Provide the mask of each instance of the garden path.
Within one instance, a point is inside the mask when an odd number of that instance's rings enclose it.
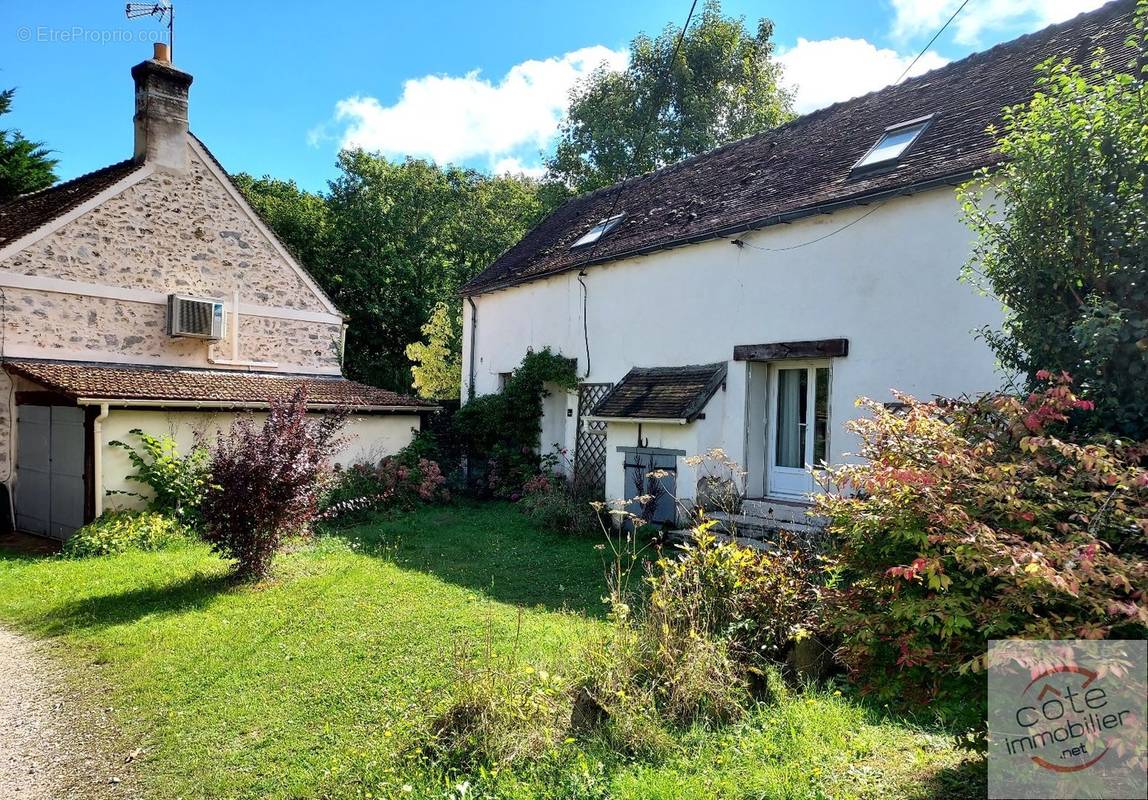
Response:
[[[0,627],[0,798],[7,800],[103,800],[137,797],[130,785],[128,759],[111,757],[109,743],[114,741],[108,709],[92,710],[74,694],[61,667],[52,660],[48,645]]]

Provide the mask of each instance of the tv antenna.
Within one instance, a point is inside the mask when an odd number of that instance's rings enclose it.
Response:
[[[174,4],[169,0],[155,0],[155,2],[145,3],[127,2],[125,9],[126,15],[129,20],[149,16],[157,18],[162,25],[165,21],[168,32],[168,42],[169,58],[173,58],[174,48]]]

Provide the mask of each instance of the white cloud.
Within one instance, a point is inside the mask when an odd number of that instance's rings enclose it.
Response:
[[[374,97],[352,96],[336,103],[334,126],[343,128],[337,136],[342,147],[359,147],[389,155],[426,157],[441,163],[482,159],[497,171],[535,172],[539,165],[522,163],[519,159],[550,144],[566,108],[569,92],[576,82],[605,62],[612,70],[626,67],[627,51],[615,51],[603,46],[592,46],[543,60],[529,60],[513,66],[498,82],[489,81],[476,70],[462,76],[430,75],[405,81],[399,100],[387,106]]]
[[[1108,0],[972,0],[952,24],[955,39],[959,44],[978,45],[983,31],[1007,27],[1022,26],[1035,30],[1050,24],[1067,20],[1080,13],[1098,8]],[[915,36],[931,35],[938,30],[959,6],[962,0],[891,0],[894,12],[892,34],[903,41]]]
[[[533,178],[540,178],[547,172],[543,164],[526,164],[517,157],[510,156],[499,159],[493,162],[490,168],[491,173],[495,175],[503,175],[507,174],[516,175],[520,174]]]
[[[895,82],[912,60],[913,55],[902,55],[891,49],[877,47],[865,39],[839,37],[822,40],[808,40],[800,37],[795,46],[781,53],[779,58],[785,68],[785,83],[795,90],[795,108],[800,114],[869,92]],[[918,61],[909,75],[918,75],[945,64],[948,60],[930,51]]]

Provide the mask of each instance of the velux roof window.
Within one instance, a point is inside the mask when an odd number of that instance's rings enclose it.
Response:
[[[888,127],[875,144],[852,168],[854,172],[867,170],[890,165],[902,156],[915,142],[928,126],[932,119],[932,115]]]
[[[571,249],[573,249],[591,244],[597,241],[610,230],[617,226],[625,216],[624,212],[599,221],[594,226],[571,245]]]

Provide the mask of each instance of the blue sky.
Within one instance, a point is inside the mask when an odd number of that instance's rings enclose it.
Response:
[[[638,31],[655,32],[671,21],[679,24],[689,7],[685,0],[617,0],[474,2],[369,2],[332,4],[299,0],[185,0],[177,3],[175,63],[194,75],[190,113],[192,127],[230,170],[294,178],[306,188],[319,189],[334,175],[338,147],[354,143],[396,158],[409,154],[499,171],[538,171],[541,152],[550,145],[570,84],[602,61],[622,67],[627,43]],[[0,8],[0,88],[18,87],[14,110],[2,122],[55,149],[61,178],[70,178],[130,155],[133,96],[129,68],[148,56],[161,28],[151,20],[126,21],[120,0],[61,0],[53,3],[4,0]],[[726,0],[723,10],[750,20],[770,15],[789,80],[796,85],[799,110],[808,110],[891,83],[958,5],[960,0],[825,0],[815,3]],[[1100,5],[1103,0],[973,0],[918,67],[919,72]]]

